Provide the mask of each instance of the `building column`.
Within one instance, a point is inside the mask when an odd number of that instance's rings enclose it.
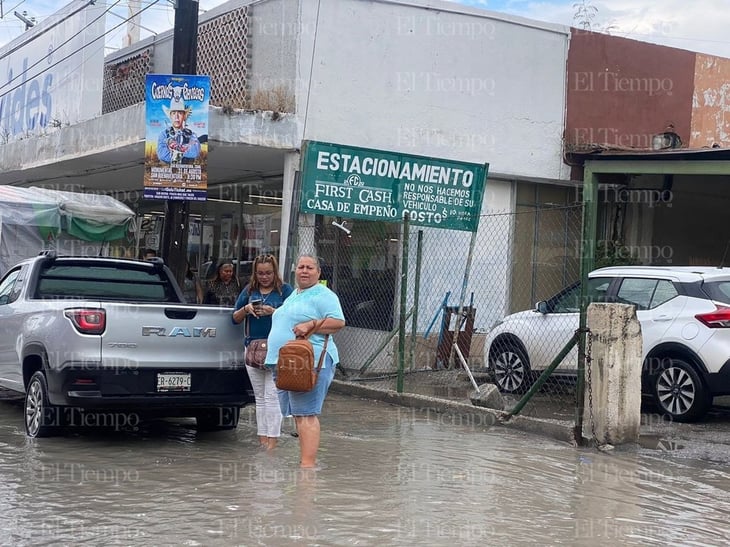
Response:
[[[297,241],[290,241],[290,233],[296,235],[297,225],[291,226],[291,222],[296,222],[297,215],[291,213],[296,213],[299,206],[298,195],[295,195],[295,176],[300,168],[300,152],[286,152],[284,159],[283,179],[282,188],[282,202],[280,236],[280,247],[278,260],[280,265],[280,273],[285,281],[289,279],[289,273],[286,266],[295,259],[293,246]]]

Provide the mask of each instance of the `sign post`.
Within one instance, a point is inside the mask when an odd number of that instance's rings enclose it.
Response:
[[[174,74],[196,74],[197,68],[198,11],[199,7],[199,0],[177,0],[175,7],[175,16],[173,38],[173,47],[172,70]],[[161,252],[162,256],[174,273],[178,283],[182,286],[187,264],[187,252],[189,209],[189,202],[184,200],[168,199],[166,205]]]

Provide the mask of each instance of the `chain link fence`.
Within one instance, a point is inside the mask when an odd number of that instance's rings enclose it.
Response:
[[[516,212],[483,214],[476,233],[309,215],[299,219],[300,251],[315,251],[322,260],[322,277],[340,297],[348,327],[336,335],[341,357],[340,377],[372,387],[402,391],[468,402],[476,384],[495,382],[505,398],[506,410],[515,409],[522,396],[567,343],[579,325],[580,295],[577,283],[579,279],[582,206],[518,206]],[[570,421],[574,420],[577,348],[572,349],[533,397],[519,410],[522,415]],[[404,328],[406,335],[401,341],[398,327]],[[452,350],[458,331],[457,353]],[[469,370],[461,363],[460,352]]]

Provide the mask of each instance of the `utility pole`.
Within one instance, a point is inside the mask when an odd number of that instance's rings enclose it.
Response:
[[[28,12],[26,11],[22,12],[14,11],[14,15],[19,19],[25,24],[25,29],[26,31],[35,26],[36,22],[35,17],[28,17]]]
[[[178,282],[182,286],[187,267],[187,255],[189,220],[189,202],[185,200],[165,200],[165,219],[163,229],[161,249],[161,255],[174,274]],[[197,68],[198,10],[199,6],[198,0],[176,0],[173,40],[172,74],[182,74],[195,75]]]
[[[123,47],[126,47],[140,40],[140,24],[141,20],[140,5],[140,0],[128,0],[128,15],[127,32],[123,39]]]

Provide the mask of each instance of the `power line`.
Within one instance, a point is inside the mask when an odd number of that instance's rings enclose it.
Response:
[[[122,1],[118,0],[111,7],[107,9],[78,32],[56,47],[55,49],[59,49],[78,37],[82,32],[86,30],[103,17],[114,7]],[[8,85],[19,78],[28,74],[30,70],[44,61],[52,53],[50,52],[9,80],[5,85]],[[45,70],[38,73],[37,75],[43,74]],[[60,62],[69,57],[61,58]],[[9,91],[10,92],[20,86],[17,86]],[[47,68],[49,68],[56,65],[52,65]],[[92,43],[98,39],[97,37]]]
[[[38,76],[44,73],[78,53],[87,47],[90,47],[93,43],[122,26],[132,19],[145,11],[161,0],[153,0],[155,1],[148,6],[141,9],[137,12],[117,25],[106,31],[90,42],[85,44],[63,57],[35,75]],[[14,80],[26,73],[32,68],[36,66],[42,61],[48,57],[48,55],[46,55],[27,69],[23,71],[12,79]],[[23,85],[25,83],[20,83],[4,92],[3,96],[11,93]],[[98,18],[85,27],[86,28],[98,19]],[[68,40],[62,44],[63,45],[68,42]],[[121,0],[117,0],[118,4]],[[12,81],[11,79],[8,84]]]
[[[3,58],[10,55],[34,40],[38,38],[57,26],[61,24],[81,11],[89,6],[94,4],[95,0],[89,0],[85,4],[66,16],[52,24],[49,27],[42,29],[28,40],[22,43],[17,45],[8,51],[3,53]]]
[[[13,19],[0,18],[0,28],[8,35],[7,39],[0,39],[0,49],[4,43],[11,42],[23,33],[21,22]],[[160,1],[158,0],[147,6],[149,13],[155,13],[159,15],[170,13],[171,7],[163,5],[155,5]],[[117,14],[115,10],[119,11],[123,7],[114,5],[110,9],[109,14],[121,18],[125,16]],[[35,14],[35,18],[42,23],[44,19],[55,14],[55,12],[50,14]],[[23,0],[12,9],[15,9],[28,0]],[[153,34],[157,34],[148,29],[140,25],[140,27]],[[42,32],[38,35],[34,36],[31,40],[42,34]],[[13,50],[6,53],[11,54]],[[20,47],[28,43],[26,43],[19,46]]]
[[[27,0],[22,0],[12,8],[8,10],[8,13],[12,12],[15,10]],[[0,5],[2,5],[2,1],[0,0]],[[4,17],[4,14],[3,15]]]

